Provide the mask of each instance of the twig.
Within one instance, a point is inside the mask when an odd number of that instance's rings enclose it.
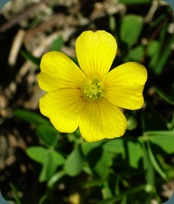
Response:
[[[14,17],[7,22],[3,24],[0,28],[0,32],[2,33],[9,29],[25,18],[35,9],[36,9],[41,6],[41,5],[47,3],[45,2],[47,1],[43,0],[42,1],[29,7],[20,14]]]

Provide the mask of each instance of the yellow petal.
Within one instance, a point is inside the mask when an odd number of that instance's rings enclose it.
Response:
[[[110,138],[118,137],[122,136],[125,132],[127,124],[126,120],[123,114],[118,107],[117,107],[106,100],[104,99],[100,99],[102,100],[94,102],[96,101],[91,102],[91,101],[87,103],[82,115],[79,126],[81,134],[84,139],[89,142],[92,142],[104,139],[105,138]]]
[[[103,81],[104,85],[106,88],[105,93],[105,97],[112,103],[120,107],[133,110],[141,108],[143,105],[144,101],[142,92],[146,81],[147,79],[147,72],[144,66],[138,63],[134,62],[129,62],[121,65],[110,71],[107,75]]]
[[[81,95],[81,90],[75,89],[60,89],[55,91],[47,93],[47,94],[40,99],[40,109],[41,113],[49,118],[51,122],[58,131],[63,132],[72,132],[76,130],[79,124],[79,120],[81,113],[84,108],[84,103],[83,99]]]
[[[88,77],[98,77],[99,79],[105,75],[109,70],[115,57],[117,48],[117,44],[115,38],[110,34],[105,31],[99,31],[95,32],[89,31],[85,31],[77,38],[76,43],[76,52],[79,64],[81,68]]]
[[[59,52],[53,51],[54,52],[49,52],[43,56],[41,62],[40,66],[41,68],[41,72],[38,76],[39,85],[43,90],[47,91],[51,91],[55,90],[59,88],[77,88],[81,82],[85,77],[84,73],[83,73],[75,63],[65,55],[64,54]]]

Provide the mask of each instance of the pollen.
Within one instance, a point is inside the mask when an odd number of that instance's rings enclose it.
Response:
[[[103,96],[104,88],[100,81],[98,79],[94,79],[89,81],[88,81],[84,87],[82,88],[83,94],[86,100],[87,99],[98,99],[102,97]]]

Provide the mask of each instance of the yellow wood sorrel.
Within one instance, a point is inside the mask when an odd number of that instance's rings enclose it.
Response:
[[[61,132],[65,132],[69,133],[75,131],[78,127],[83,138],[89,142],[97,141],[106,138],[121,137],[125,132],[127,126],[127,122],[120,108],[123,108],[133,110],[141,108],[143,105],[144,101],[142,92],[147,78],[147,72],[144,66],[135,62],[127,62],[109,71],[116,55],[117,45],[115,38],[110,34],[108,32],[100,30],[96,32],[88,31],[83,32],[76,40],[76,54],[80,68],[69,58],[64,53],[53,51],[54,52],[49,52],[42,57],[41,64],[41,72],[38,77],[39,85],[43,90],[47,92],[40,100],[40,107],[41,113],[49,118],[56,129]]]

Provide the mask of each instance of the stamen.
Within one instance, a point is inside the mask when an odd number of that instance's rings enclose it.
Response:
[[[104,88],[103,89],[103,85],[96,79],[92,80],[90,80],[83,88],[83,92],[86,99],[97,99],[101,97],[102,97]]]

